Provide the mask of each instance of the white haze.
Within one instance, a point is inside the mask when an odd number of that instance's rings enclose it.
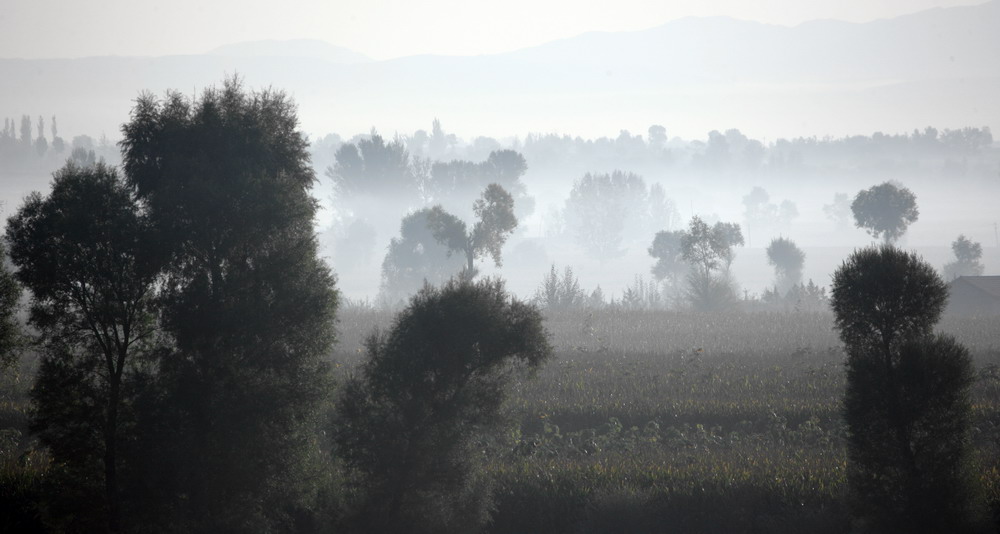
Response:
[[[505,262],[501,270],[483,262],[484,273],[505,276],[515,292],[529,297],[550,265],[573,267],[587,291],[600,285],[607,296],[618,295],[638,274],[648,279],[653,260],[646,252],[654,233],[630,236],[623,257],[598,261],[586,255],[569,237],[551,237],[550,211],[563,209],[573,183],[587,172],[633,171],[643,176],[648,187],[659,183],[676,206],[679,225],[696,215],[745,225],[742,199],[755,185],[765,188],[773,201],[792,200],[800,213],[792,224],[749,237],[748,246],[738,250],[733,269],[740,288],[757,295],[774,280],[762,249],[776,234],[791,238],[807,252],[804,278],[826,286],[833,270],[852,248],[872,242],[857,228],[837,228],[822,211],[837,192],[850,194],[887,180],[899,180],[916,194],[921,215],[900,244],[919,251],[938,268],[951,259],[950,243],[961,233],[983,244],[987,275],[1000,273],[996,199],[1000,197],[1000,158],[997,143],[973,155],[884,155],[808,161],[798,170],[777,172],[767,159],[780,139],[910,134],[913,130],[1000,127],[1000,1],[904,14],[917,8],[965,4],[896,2],[766,3],[762,9],[746,2],[686,3],[667,13],[660,2],[628,4],[619,19],[605,13],[605,25],[581,15],[563,20],[557,13],[587,11],[580,3],[543,5],[500,15],[490,11],[462,14],[468,3],[449,3],[433,17],[495,17],[497,22],[523,20],[526,29],[510,29],[504,39],[466,22],[461,32],[450,34],[415,13],[406,22],[422,31],[385,33],[415,8],[399,6],[383,26],[374,18],[390,9],[386,3],[364,12],[333,11],[327,21],[310,19],[292,27],[280,16],[269,33],[233,23],[220,5],[205,6],[185,33],[175,13],[159,13],[164,21],[139,39],[131,17],[145,11],[120,3],[119,20],[101,31],[82,6],[64,6],[75,26],[53,14],[50,29],[69,37],[35,39],[52,3],[14,0],[0,17],[0,116],[19,120],[22,115],[57,117],[62,138],[106,136],[104,154],[113,159],[115,140],[138,92],[176,89],[192,95],[236,72],[250,88],[282,88],[298,102],[301,125],[313,141],[318,183],[315,194],[325,208],[318,223],[327,257],[335,258],[334,244],[345,228],[334,224],[332,183],[323,176],[338,144],[326,134],[336,133],[347,143],[375,129],[386,138],[409,138],[438,118],[455,144],[432,157],[481,161],[489,154],[474,145],[480,135],[525,154],[529,170],[522,179],[537,206],[504,248]],[[554,164],[524,146],[528,134],[617,139],[626,130],[648,144],[648,127],[663,124],[669,137],[670,164],[624,155],[600,160],[586,155]],[[376,229],[376,239],[363,263],[334,266],[343,292],[352,298],[377,298],[381,262],[390,238],[398,235],[400,213],[363,213]],[[711,131],[735,128],[767,150],[760,166],[707,171],[693,163]],[[44,164],[0,172],[0,190],[5,217],[29,189],[44,189],[59,159]],[[542,34],[540,21],[559,22],[552,35]],[[373,46],[363,29],[393,46]],[[244,9],[268,12],[273,5],[251,3]],[[37,32],[23,33],[23,17],[30,17]],[[734,16],[678,19],[681,14]],[[287,13],[306,20],[301,4]],[[213,17],[220,32],[209,38]]]

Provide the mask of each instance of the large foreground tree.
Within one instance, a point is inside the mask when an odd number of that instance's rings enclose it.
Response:
[[[515,369],[537,370],[552,354],[538,309],[512,298],[497,279],[474,282],[453,280],[440,289],[426,286],[397,317],[390,331],[375,334],[367,341],[368,355],[359,375],[348,381],[338,404],[337,451],[346,463],[359,496],[353,507],[351,526],[362,532],[408,532],[413,533],[478,532],[488,518],[489,491],[482,470],[482,455],[475,446],[477,438],[496,431],[502,419],[500,411]]]
[[[832,302],[837,327],[848,351],[845,419],[848,425],[848,479],[852,512],[862,530],[875,532],[928,533],[973,532],[979,519],[971,475],[969,435],[971,410],[969,390],[973,380],[973,367],[967,350],[950,337],[931,334],[947,300],[947,289],[932,267],[915,255],[886,245],[856,251],[834,274]]]
[[[160,258],[147,220],[140,212],[132,194],[114,170],[101,164],[80,168],[70,162],[54,176],[51,193],[46,198],[34,192],[8,223],[6,234],[20,281],[33,292],[30,322],[37,330],[44,353],[32,395],[37,412],[32,426],[57,460],[71,467],[83,482],[101,472],[104,489],[104,512],[109,530],[116,533],[122,528],[118,470],[123,463],[119,452],[122,441],[128,438],[123,429],[130,426],[135,377],[146,366],[155,330],[152,314],[153,288],[160,270]]]
[[[248,92],[234,78],[194,99],[170,92],[163,101],[146,94],[139,98],[123,131],[123,163],[128,181],[137,193],[171,258],[166,270],[162,321],[176,348],[160,360],[160,415],[150,423],[154,449],[160,454],[146,481],[152,491],[173,496],[163,511],[177,531],[260,532],[286,529],[314,486],[309,464],[317,449],[313,429],[329,379],[324,358],[334,339],[334,317],[337,301],[333,277],[317,255],[313,224],[316,206],[308,191],[315,180],[304,135],[298,130],[294,105],[282,92]]]
[[[8,269],[7,262],[7,254],[2,240],[0,240],[0,372],[14,364],[21,341],[21,333],[16,314],[21,292],[21,288],[14,276]]]

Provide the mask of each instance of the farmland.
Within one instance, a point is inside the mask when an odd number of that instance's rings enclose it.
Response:
[[[844,356],[829,313],[740,313],[705,315],[665,311],[633,311],[606,309],[548,314],[546,322],[557,357],[535,376],[519,380],[509,403],[507,432],[482,443],[496,492],[492,532],[660,532],[667,525],[679,532],[847,532],[845,424],[841,420],[841,402],[845,386]],[[973,354],[978,376],[972,392],[973,436],[985,502],[1000,502],[1000,336],[1000,319],[945,317],[937,330],[956,336]],[[357,307],[342,313],[335,369],[342,378],[361,360],[363,336],[374,326],[388,326],[391,314]]]

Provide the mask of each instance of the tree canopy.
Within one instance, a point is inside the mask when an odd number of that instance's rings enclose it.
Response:
[[[0,240],[0,371],[13,364],[17,356],[17,351],[21,343],[21,333],[16,314],[21,293],[21,288],[14,276],[7,268],[7,254],[2,240]]]
[[[766,250],[769,264],[775,268],[778,289],[782,294],[792,287],[801,283],[805,254],[794,242],[786,238],[780,237],[772,240]]]
[[[457,217],[445,211],[439,206],[433,207],[427,215],[428,224],[436,240],[447,247],[450,251],[462,253],[466,259],[466,266],[462,276],[468,279],[473,278],[477,272],[474,265],[475,260],[489,254],[498,267],[502,264],[502,247],[506,240],[517,226],[518,222],[514,214],[514,201],[510,194],[497,184],[490,184],[473,206],[473,211],[478,219],[471,231],[467,230],[466,223]]]
[[[947,280],[953,280],[961,276],[978,276],[983,273],[984,268],[980,260],[982,256],[982,248],[981,244],[970,240],[963,235],[959,235],[957,239],[952,243],[951,247],[955,256],[955,261],[945,264],[944,269],[944,275]]]
[[[347,382],[337,407],[336,450],[352,471],[362,495],[354,505],[355,521],[360,530],[371,532],[447,532],[477,530],[488,519],[488,491],[481,477],[481,461],[474,448],[475,439],[496,431],[502,421],[500,412],[514,369],[535,370],[551,357],[551,350],[538,309],[512,298],[498,279],[475,282],[452,280],[441,288],[425,287],[398,316],[388,332],[372,334],[367,343],[367,357],[359,375]]]
[[[903,235],[909,225],[917,220],[919,215],[915,195],[908,189],[891,182],[885,182],[869,189],[860,191],[855,197],[851,205],[857,227],[865,229],[873,238],[881,239],[886,243],[893,243]]]
[[[33,427],[59,460],[85,471],[98,459],[102,462],[107,520],[110,531],[119,532],[121,525],[118,467],[121,461],[118,451],[125,423],[120,415],[128,410],[127,385],[140,365],[135,360],[150,351],[154,331],[153,312],[153,286],[160,274],[161,260],[153,232],[128,189],[115,170],[102,164],[79,168],[71,162],[54,175],[51,193],[46,198],[34,192],[8,222],[7,233],[13,262],[19,267],[17,277],[32,293],[31,322],[38,330],[45,352],[32,394],[38,411]]]
[[[433,285],[441,285],[462,268],[465,263],[465,258],[450,254],[450,249],[436,240],[429,223],[431,208],[424,208],[408,215],[402,219],[400,226],[400,235],[391,239],[386,255],[382,263],[381,298],[387,302],[394,303],[405,300],[422,288],[425,281]]]
[[[914,253],[907,253],[889,244],[857,250],[839,267],[834,276],[831,292],[832,308],[835,314],[835,324],[843,341],[849,346],[874,347],[887,354],[902,340],[929,335],[942,312],[948,297],[947,288],[934,269]]]
[[[683,230],[661,231],[656,234],[652,243],[647,252],[658,260],[652,269],[653,276],[658,280],[667,279],[673,281],[687,272],[688,267],[683,258],[682,243],[685,233]]]
[[[162,102],[149,95],[140,96],[123,131],[123,162],[128,181],[145,207],[171,259],[165,270],[162,322],[175,347],[160,359],[160,381],[164,427],[151,434],[149,447],[161,453],[160,464],[147,472],[149,487],[183,496],[183,507],[164,510],[180,530],[244,530],[251,524],[278,528],[309,494],[308,473],[314,438],[310,431],[327,388],[327,366],[323,359],[334,340],[334,317],[337,301],[333,277],[317,254],[313,226],[316,204],[308,192],[315,179],[292,102],[282,92],[244,90],[238,79],[228,79],[221,88],[210,88],[195,100],[170,92]]]
[[[878,532],[973,532],[978,519],[975,504],[968,441],[971,411],[969,390],[974,378],[969,351],[950,337],[931,334],[947,299],[947,287],[931,266],[915,255],[886,244],[855,251],[835,273],[832,294],[835,322],[847,351],[847,387],[845,397],[845,419],[848,425],[848,478],[851,508],[854,516]]]
[[[742,233],[738,224],[718,222],[711,227],[698,216],[694,216],[690,222],[689,227],[681,239],[681,256],[693,267],[706,275],[719,270],[728,270],[734,258],[733,248],[744,244]]]
[[[333,180],[336,193],[345,198],[367,195],[380,198],[416,197],[417,183],[412,167],[410,155],[400,140],[387,141],[380,135],[373,131],[369,139],[360,139],[356,144],[344,144],[335,152],[336,163],[326,169],[326,175]]]

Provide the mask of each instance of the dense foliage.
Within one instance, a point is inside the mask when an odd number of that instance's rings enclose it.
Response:
[[[844,414],[848,429],[848,478],[853,515],[862,528],[882,532],[973,532],[980,521],[969,464],[970,402],[968,393],[973,381],[973,369],[967,349],[950,337],[930,335],[947,301],[947,289],[932,267],[914,254],[904,252],[888,244],[856,251],[835,274],[831,300],[838,329],[847,351],[847,383]]]
[[[14,364],[17,355],[18,349],[21,344],[21,335],[19,325],[17,321],[16,314],[21,294],[21,288],[14,276],[8,268],[6,249],[0,240],[0,372]]]
[[[359,375],[348,382],[340,398],[335,431],[338,455],[342,456],[362,496],[355,505],[348,525],[365,532],[476,532],[489,518],[490,494],[476,449],[484,435],[498,431],[501,411],[515,368],[537,369],[549,358],[550,349],[538,310],[511,298],[500,281],[487,280],[477,283],[453,281],[438,289],[426,286],[396,318],[389,332],[375,334],[367,341],[367,357]]]
[[[443,209],[440,205],[431,208],[427,215],[427,223],[437,241],[448,248],[450,252],[461,254],[466,260],[465,267],[459,276],[467,280],[473,279],[478,271],[475,266],[475,260],[489,255],[497,266],[502,265],[502,248],[507,239],[518,225],[518,221],[514,213],[514,201],[512,196],[498,184],[489,184],[473,205],[473,211],[477,220],[470,230],[464,221]]]
[[[858,192],[851,205],[857,227],[865,229],[872,237],[877,239],[881,238],[886,244],[893,243],[904,234],[908,226],[917,220],[919,215],[915,195],[908,189],[892,182],[886,182]]]
[[[164,270],[162,325],[174,345],[161,358],[156,390],[150,394],[143,446],[155,452],[156,464],[142,466],[147,497],[161,507],[143,506],[143,512],[154,514],[154,523],[190,531],[231,531],[252,528],[287,530],[315,492],[315,425],[329,387],[324,356],[333,341],[337,297],[329,270],[317,255],[312,223],[316,207],[308,191],[315,179],[291,101],[280,92],[246,92],[237,80],[228,80],[221,89],[209,89],[196,101],[172,92],[161,102],[146,94],[137,101],[122,141],[125,176],[144,205],[170,259]]]
[[[17,277],[33,294],[30,322],[36,329],[44,353],[32,395],[37,411],[33,429],[56,458],[77,472],[80,485],[100,472],[105,496],[102,511],[112,532],[122,529],[118,468],[122,461],[118,451],[126,438],[122,429],[134,424],[132,409],[136,382],[141,382],[154,344],[153,287],[161,267],[151,228],[140,212],[130,191],[114,170],[101,164],[83,168],[70,163],[54,176],[52,191],[46,198],[36,193],[28,197],[15,216],[8,220],[6,236],[11,245],[11,258],[18,267]]]

